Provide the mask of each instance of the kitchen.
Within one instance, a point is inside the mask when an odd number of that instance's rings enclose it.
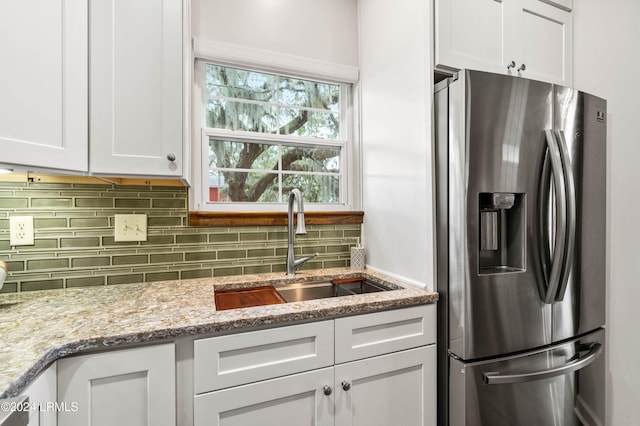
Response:
[[[431,99],[432,43],[431,6],[418,2],[408,2],[401,10],[389,2],[376,3],[382,10],[362,8],[359,12],[354,3],[337,2],[345,24],[335,26],[346,32],[338,35],[344,57],[335,57],[337,51],[315,48],[321,59],[359,67],[363,98],[361,107],[363,152],[363,209],[366,217],[362,226],[368,266],[399,276],[418,285],[433,288],[433,263],[413,260],[434,258],[431,195]],[[636,30],[630,18],[638,8],[628,1],[603,6],[592,1],[573,5],[573,86],[606,98],[609,107],[608,260],[609,270],[607,322],[608,340],[607,425],[640,424],[635,401],[638,392],[636,383],[640,375],[631,358],[637,335],[626,325],[635,323],[633,300],[638,293],[630,267],[637,256],[632,237],[640,234],[632,218],[626,216],[637,204],[628,185],[638,177],[631,162],[638,154],[631,142],[632,122],[629,89],[617,78],[607,78],[612,64],[624,64],[624,70],[634,69],[633,46]],[[161,250],[172,243],[203,244],[199,228],[186,227],[187,189],[161,186],[157,192],[115,186],[88,197],[96,204],[122,206],[124,214],[140,208],[140,199],[148,201],[149,208],[158,211],[149,214],[149,228]],[[259,16],[268,16],[273,23],[277,16],[277,4],[265,2],[260,12],[253,3],[252,20],[247,19],[246,8],[235,12],[226,8],[228,2],[192,2],[192,34],[239,44],[255,43],[262,48],[276,50],[273,29],[265,29],[265,35],[258,38]],[[79,254],[95,244],[95,237],[108,238],[104,217],[87,217],[87,210],[68,207],[69,188],[63,187],[54,195],[44,195],[39,216],[57,206],[64,209],[71,227],[64,235],[85,238],[74,242],[85,245],[74,249]],[[305,245],[318,245],[325,236],[331,239],[322,267],[346,266],[350,246],[356,244],[360,229],[357,225],[317,225],[317,231]],[[43,245],[33,258],[55,259],[55,249],[46,251],[51,239],[60,238],[60,213],[36,223],[36,241]],[[60,287],[60,279],[49,277],[47,267],[59,275],[58,263],[46,262],[36,271],[47,278],[30,277],[35,289]],[[257,237],[226,228],[211,232],[231,252],[240,241]],[[152,279],[175,279],[175,267],[165,258],[162,271],[149,264],[144,273],[160,275]],[[7,213],[18,210],[25,215],[37,213],[32,209],[21,209],[18,194],[11,192],[3,202]],[[261,262],[247,262],[239,272],[236,265],[227,265],[229,274],[260,272]],[[385,99],[384,111],[376,98],[367,98],[367,85]],[[312,27],[314,36],[304,41],[304,49],[319,36],[321,29]],[[0,255],[5,261],[12,252],[7,240]],[[362,17],[358,47],[357,14],[371,13]],[[297,54],[295,41],[287,37],[285,43]],[[594,31],[593,28],[616,28],[615,32]],[[122,262],[137,262],[122,252]],[[281,258],[274,252],[272,263],[282,263]],[[220,14],[226,18],[212,26],[206,22],[220,20]],[[628,223],[626,230],[611,224]],[[105,201],[110,192],[114,192],[113,201]],[[393,118],[405,125],[392,126]],[[129,275],[120,281],[140,279]],[[10,292],[12,283],[10,276],[6,287]],[[104,262],[96,255],[92,262]],[[215,32],[217,27],[228,39]],[[314,22],[311,14],[305,23]],[[367,27],[367,22],[375,22],[375,26]],[[239,22],[253,30],[248,32]]]

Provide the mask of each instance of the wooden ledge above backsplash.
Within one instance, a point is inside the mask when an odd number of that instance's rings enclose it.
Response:
[[[154,186],[185,187],[187,186],[183,180],[176,178],[153,178],[131,177],[94,176],[74,175],[51,175],[28,172],[30,173],[12,173],[0,176],[0,181],[5,182],[57,184],[89,184],[146,186],[150,187]]]
[[[200,212],[197,211],[189,213],[189,226],[258,226],[287,225],[287,212]],[[305,224],[310,225],[363,224],[364,211],[345,211],[343,212],[305,212]]]

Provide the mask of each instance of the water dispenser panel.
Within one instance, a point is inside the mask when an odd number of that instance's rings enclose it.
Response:
[[[519,272],[525,270],[525,237],[526,221],[525,211],[526,205],[524,193],[518,193],[491,192],[489,193],[480,193],[478,198],[479,224],[479,274],[491,274],[509,272]]]

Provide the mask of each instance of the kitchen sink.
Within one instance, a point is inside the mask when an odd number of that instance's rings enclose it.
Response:
[[[351,295],[393,290],[392,288],[360,278],[355,279],[348,279],[318,282],[299,283],[295,283],[277,287],[277,292],[284,298],[286,302],[293,302]]]
[[[311,300],[394,290],[394,289],[381,284],[372,282],[363,278],[357,277],[356,278],[338,279],[330,281],[310,282],[298,282],[275,287],[271,285],[236,289],[222,290],[215,291],[215,302],[217,310],[223,310],[267,305]]]

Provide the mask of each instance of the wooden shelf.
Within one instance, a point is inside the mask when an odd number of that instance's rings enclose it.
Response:
[[[159,178],[125,177],[97,176],[75,175],[50,175],[34,173],[12,173],[0,176],[0,181],[5,182],[42,183],[75,184],[133,185],[150,186],[165,186],[186,187],[186,183],[177,178]]]
[[[283,226],[287,224],[287,212],[189,212],[189,226]],[[346,211],[344,212],[305,212],[305,224],[310,225],[363,224],[364,211]]]

